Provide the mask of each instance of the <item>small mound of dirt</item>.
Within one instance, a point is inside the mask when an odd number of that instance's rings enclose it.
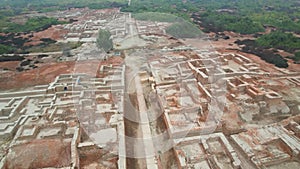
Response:
[[[66,167],[70,165],[71,161],[70,147],[70,143],[64,143],[63,141],[56,139],[57,140],[47,139],[45,140],[36,140],[32,142],[25,144],[19,145],[13,148],[11,152],[8,154],[5,165],[4,169],[13,168],[23,169],[32,168],[59,167]]]

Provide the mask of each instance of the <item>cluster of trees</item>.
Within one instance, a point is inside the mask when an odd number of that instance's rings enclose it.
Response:
[[[28,40],[28,38],[26,38],[18,37],[11,33],[12,34],[3,35],[5,36],[0,36],[0,54],[16,53],[18,52],[23,53],[19,51],[24,48],[24,42],[25,44]]]
[[[39,44],[34,46],[26,46],[24,45],[25,43],[31,41],[27,38],[17,37],[21,34],[15,34],[11,33],[3,36],[0,36],[0,54],[21,54],[33,52],[45,52],[64,51],[66,47],[69,50],[77,48],[83,44],[80,42],[56,43],[58,42],[49,38],[43,38],[39,40],[43,41]]]
[[[242,50],[258,55],[263,59],[280,67],[287,67],[286,60],[272,51],[271,48],[281,49],[295,54],[294,60],[299,60],[300,54],[295,52],[300,50],[300,39],[287,32],[300,33],[300,2],[293,0],[204,0],[189,0],[185,1],[179,0],[131,0],[131,5],[127,6],[128,0],[104,0],[100,2],[97,0],[67,0],[63,1],[57,0],[15,0],[13,1],[0,1],[0,32],[26,32],[43,30],[54,24],[62,24],[55,19],[43,17],[44,18],[31,18],[24,25],[20,25],[10,22],[9,17],[25,12],[33,10],[41,11],[62,10],[74,7],[88,7],[95,9],[114,7],[122,7],[122,12],[131,12],[135,13],[134,17],[143,20],[152,20],[168,22],[175,22],[165,31],[175,37],[182,38],[193,37],[199,33],[195,26],[190,23],[180,21],[183,19],[191,22],[190,15],[193,14],[194,22],[201,25],[207,31],[219,32],[226,31],[232,31],[243,34],[253,34],[264,31],[267,26],[275,27],[278,31],[260,37],[256,40],[245,46]],[[113,45],[108,31],[100,30],[97,42],[98,46],[107,52],[113,48]],[[6,52],[13,51],[16,45],[11,46],[1,43],[0,52]],[[174,15],[160,14],[156,13],[169,13]],[[144,12],[155,12],[155,14],[151,13]]]
[[[280,0],[268,1],[270,0],[262,1],[257,0],[249,1],[241,0],[239,1],[222,0],[218,1],[212,1],[205,7],[206,11],[201,13],[199,19],[203,25],[206,30],[211,31],[222,31],[227,30],[236,32],[244,34],[250,34],[259,32],[264,31],[264,26],[270,26],[275,27],[279,30],[286,31],[300,32],[300,23],[297,19],[300,15],[300,10],[293,6],[297,2],[291,1],[286,1]],[[218,11],[221,9],[222,12]]]
[[[87,7],[101,9],[101,8],[116,7],[121,7],[127,4],[129,2],[125,0],[100,0],[102,1],[96,0],[63,0],[65,1],[57,0],[7,0],[9,1],[2,0],[4,1],[0,1],[0,6],[5,7],[13,7],[14,9],[23,10],[21,11],[28,10],[33,10],[45,12],[45,11],[58,10],[64,10],[68,8],[74,7],[79,8]]]
[[[300,62],[300,52],[296,52],[293,58],[294,61],[295,59],[295,62]]]
[[[264,31],[264,26],[273,26],[282,31],[291,31],[300,33],[300,21],[297,19],[300,18],[300,6],[299,2],[292,0],[250,0],[240,0],[236,1],[230,0],[189,0],[185,1],[179,0],[169,0],[165,1],[159,0],[131,0],[131,5],[127,6],[128,0],[104,0],[100,2],[97,0],[67,0],[63,1],[57,0],[29,0],[15,0],[13,1],[1,1],[0,4],[1,7],[0,14],[3,13],[7,16],[18,13],[32,10],[36,10],[44,12],[46,11],[67,9],[73,7],[88,7],[94,9],[98,9],[112,7],[122,7],[121,11],[137,13],[152,12],[158,12],[174,14],[183,18],[189,20],[189,14],[196,13],[200,14],[199,20],[206,31],[213,31],[218,32],[226,30],[232,31],[244,34],[250,34]],[[14,7],[12,8],[7,8],[7,6]]]
[[[106,52],[108,52],[113,49],[113,43],[111,38],[111,34],[108,30],[100,29],[98,33],[98,36],[96,41],[98,48],[105,51]]]
[[[296,52],[293,56],[289,56],[288,58],[294,60],[294,63],[300,64],[300,51]]]
[[[266,48],[259,46],[255,40],[245,40],[241,41],[237,40],[239,41],[234,42],[240,45],[244,45],[244,47],[242,49],[243,52],[254,54],[258,56],[262,59],[269,63],[273,64],[278,67],[280,68],[284,68],[288,67],[288,64],[286,59],[281,56],[282,55],[277,54],[277,50],[271,49]]]
[[[131,0],[131,5],[126,7],[122,8],[122,11],[127,12],[139,13],[148,12],[155,12],[172,13],[176,13],[178,12],[174,6],[180,3],[180,1],[178,0],[165,1],[157,0],[149,0],[145,1],[141,0]]]
[[[292,0],[263,0],[265,1],[257,0],[241,0],[237,1],[229,0],[220,0],[216,1],[208,0],[187,0],[189,1],[173,0],[164,1],[158,0],[150,0],[146,1],[142,0],[132,0],[132,5],[123,7],[121,11],[137,13],[150,12],[159,12],[175,14],[175,15],[183,17],[185,19],[190,19],[187,14],[196,13],[201,16],[198,18],[194,18],[196,22],[201,21],[201,26],[205,28],[205,31],[221,32],[226,30],[244,34],[251,34],[264,31],[264,26],[272,26],[283,31],[287,31],[300,32],[300,21],[296,18],[300,18],[300,4]]]
[[[190,20],[189,14],[190,10],[197,11],[196,7],[192,5],[192,4],[188,2],[184,3],[180,0],[170,0],[166,1],[160,0],[131,0],[131,5],[129,6],[125,6],[121,9],[123,12],[142,13],[148,12],[167,13],[172,14],[182,18],[186,20]]]
[[[292,14],[286,13],[282,11],[279,12],[275,11],[269,11],[271,12],[258,13],[252,14],[251,17],[253,20],[264,25],[264,26],[268,26],[275,27],[279,30],[284,31],[289,31],[297,33],[300,33],[300,22],[295,18],[300,17],[300,12],[296,12]]]
[[[262,59],[269,63],[273,64],[278,67],[281,68],[287,68],[288,66],[287,60],[280,55],[273,52],[274,51],[263,49],[251,49],[251,47],[249,47],[248,53],[252,53],[258,56]],[[245,48],[247,48],[246,46]],[[244,48],[243,50],[245,50]]]
[[[205,29],[204,31],[222,32],[226,30],[228,31],[232,31],[243,34],[251,34],[264,31],[264,27],[259,23],[252,20],[248,17],[239,16],[234,14],[230,14],[214,12],[209,11],[211,12],[206,12],[201,15],[201,19],[202,25]]]
[[[7,45],[0,44],[0,54],[6,54],[14,52],[15,48],[12,47]]]
[[[124,0],[104,0],[99,2],[99,0],[63,0],[65,1],[57,0],[6,0],[2,0],[0,3],[0,32],[8,33],[11,32],[15,33],[20,32],[41,31],[39,30],[47,29],[49,26],[57,24],[62,24],[65,22],[60,22],[53,18],[40,17],[36,18],[32,18],[27,21],[25,25],[16,24],[11,22],[10,17],[18,15],[32,11],[45,12],[60,10],[65,10],[71,8],[81,8],[88,7],[92,9],[99,9],[115,7],[123,7],[127,5],[128,1]]]
[[[60,24],[64,24],[65,22],[58,21],[58,20],[54,18],[42,17],[29,18],[24,25],[22,25],[10,22],[8,18],[7,19],[5,15],[1,18],[0,16],[0,32],[5,33],[7,34],[5,35],[1,35],[0,38],[0,54],[17,53],[26,53],[31,50],[29,49],[32,47],[25,47],[24,44],[30,40],[27,38],[22,38],[20,35],[34,31],[41,31],[46,29],[52,26],[53,25]],[[46,46],[50,44],[57,42],[50,39],[40,39],[43,41],[42,45]]]
[[[24,57],[17,55],[13,55],[15,56],[0,56],[0,62],[15,61],[21,61],[25,59]]]
[[[33,18],[28,19],[24,25],[22,25],[10,22],[6,27],[2,27],[1,32],[10,33],[28,32],[35,31],[39,31],[44,30],[52,26],[52,25],[63,24],[67,22],[62,22],[57,20],[56,18],[40,17],[35,17]]]
[[[255,40],[251,40],[237,41],[236,43],[240,45],[246,45],[241,50],[245,52],[254,54],[258,56],[269,63],[271,63],[278,67],[283,68],[289,67],[288,66],[287,60],[280,55],[278,53],[277,49],[279,49],[292,53],[294,53],[294,56],[288,58],[295,60],[294,61],[299,64],[300,58],[300,38],[299,38],[295,36],[291,33],[286,33],[282,31],[275,31],[268,34],[263,35],[259,37]]]
[[[266,34],[260,37],[256,40],[257,45],[260,46],[267,48],[275,48],[284,50],[292,53],[296,51],[296,50],[300,50],[300,38],[296,37],[291,33],[287,33],[280,31],[275,31],[268,34]]]

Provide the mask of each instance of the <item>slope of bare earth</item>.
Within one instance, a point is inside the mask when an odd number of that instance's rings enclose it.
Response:
[[[8,62],[0,62],[0,69],[3,69],[15,71],[17,67],[18,67],[20,62],[18,61],[10,61]]]
[[[14,147],[9,153],[7,157],[7,162],[4,168],[16,168],[20,169],[33,168],[58,167],[65,167],[70,165],[70,157],[71,159],[70,150],[70,142],[64,142],[59,139],[44,140],[38,140],[25,144]]]
[[[61,63],[48,63],[39,68],[26,71],[22,72],[11,72],[5,73],[0,76],[0,89],[4,90],[6,89],[19,88],[26,87],[43,84],[46,84],[54,80],[56,76],[61,75],[59,74],[69,73],[73,70],[75,62],[65,62]]]
[[[57,41],[63,39],[63,35],[64,37],[68,32],[68,31],[61,28],[61,26],[53,26],[45,30],[39,32],[35,32],[31,35],[34,37],[31,37],[29,42],[25,43],[25,46],[34,45],[39,45],[37,44],[41,43],[41,39],[45,38],[49,38]],[[28,37],[29,34],[28,34],[23,37]]]

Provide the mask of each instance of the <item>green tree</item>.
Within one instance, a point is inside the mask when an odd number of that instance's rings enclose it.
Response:
[[[14,52],[15,49],[12,47],[0,44],[0,54],[5,54]]]
[[[260,46],[268,48],[276,48],[284,50],[292,53],[300,49],[300,38],[299,38],[295,36],[291,33],[287,33],[280,31],[276,31],[274,32],[269,33],[271,34],[266,34],[260,37],[256,40],[256,43]]]
[[[296,52],[294,58],[292,59],[296,62],[299,62],[300,64],[300,52]]]
[[[113,50],[113,43],[112,41],[110,32],[107,30],[105,30],[101,29],[100,31],[99,29],[98,37],[96,42],[99,49],[103,49],[105,52],[109,52],[112,48]]]

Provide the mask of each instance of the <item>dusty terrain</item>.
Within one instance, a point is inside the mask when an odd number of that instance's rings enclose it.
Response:
[[[68,32],[68,31],[61,28],[61,26],[53,26],[43,31],[37,32],[32,33],[31,36],[33,36],[29,38],[30,41],[26,43],[25,42],[25,46],[37,45],[41,43],[42,42],[41,39],[46,38],[48,38],[57,41],[62,40],[64,35],[65,36]],[[28,34],[23,37],[29,37],[29,34]]]
[[[39,68],[26,71],[22,72],[15,72],[3,73],[0,78],[0,88],[3,90],[15,88],[32,87],[30,86],[46,84],[54,80],[58,75],[66,73],[71,73],[74,69],[75,62],[65,62],[63,63],[47,63],[40,67]]]
[[[273,137],[272,131],[285,133],[282,129],[287,126],[289,132],[286,137],[293,138],[300,135],[298,129],[291,133],[289,126],[300,122],[299,119],[290,119],[280,127],[273,127],[281,120],[299,113],[299,76],[300,66],[292,64],[287,70],[277,68],[254,55],[240,52],[240,47],[233,42],[237,40],[250,39],[252,36],[244,36],[230,32],[224,32],[231,37],[226,40],[221,37],[216,41],[206,39],[173,39],[165,35],[144,34],[144,38],[137,36],[140,30],[157,29],[153,23],[139,25],[127,14],[114,13],[112,18],[119,17],[121,23],[109,24],[111,30],[116,30],[113,38],[126,40],[118,41],[120,45],[118,49],[104,54],[97,48],[94,42],[86,42],[80,47],[70,52],[70,56],[63,56],[62,52],[41,57],[42,62],[34,63],[40,54],[25,55],[26,61],[31,60],[24,68],[29,68],[33,63],[37,68],[17,72],[16,68],[23,62],[1,62],[0,87],[1,91],[12,90],[18,91],[16,100],[14,93],[5,93],[0,99],[0,122],[3,122],[0,134],[11,134],[11,138],[16,144],[9,147],[3,144],[1,154],[6,158],[5,168],[29,168],[62,167],[98,168],[120,168],[119,160],[126,161],[122,164],[128,168],[198,168],[203,166],[209,168],[245,168],[256,165],[256,157],[263,162],[263,157],[272,157],[266,160],[272,162],[277,152],[288,162],[286,166],[298,166],[298,164],[289,164],[292,158],[299,158],[299,154],[292,154],[287,151],[289,145],[280,145],[281,138]],[[82,124],[86,124],[88,129],[99,131],[107,127],[118,134],[122,148],[115,154],[105,149],[110,143],[97,145]],[[111,10],[100,10],[78,16],[81,20],[70,26],[90,32],[89,27],[85,27],[85,20],[96,19],[91,28],[110,17],[96,18],[100,13],[104,15]],[[38,44],[41,38],[62,39],[66,31],[61,31],[59,27],[52,27],[44,31],[33,34],[31,44]],[[46,138],[36,137],[36,133],[46,126],[57,137]],[[28,88],[34,91],[31,98],[27,93],[22,93],[22,88]],[[216,58],[221,60],[217,72],[213,71]],[[209,73],[220,77],[210,82]],[[9,130],[13,124],[18,133],[17,135]],[[149,151],[154,149],[153,156],[143,157]],[[246,151],[239,144],[244,139],[243,145],[248,143]],[[79,39],[83,35],[73,32],[73,36]],[[247,150],[255,152],[248,157]],[[89,88],[90,84],[97,88],[92,90]],[[236,153],[244,164],[240,164]],[[84,13],[87,9],[77,9]],[[34,85],[46,85],[35,88]],[[110,135],[106,133],[100,139]],[[67,12],[75,14],[76,10]],[[21,145],[23,139],[28,141]],[[273,128],[268,131],[271,123]],[[33,128],[38,125],[41,129]],[[20,121],[26,123],[18,125]],[[266,133],[266,137],[260,136]],[[115,143],[114,137],[111,142]]]
[[[109,63],[112,64],[118,64],[122,62],[122,59],[118,57],[110,57],[107,61],[99,60],[95,60],[81,61],[77,62],[75,61],[71,61],[52,63],[44,63],[40,64],[38,68],[21,72],[2,72],[0,79],[0,89],[3,90],[30,87],[37,85],[41,85],[46,84],[53,81],[58,75],[62,74],[66,74],[80,72],[84,72],[93,76],[95,76],[99,67],[102,63],[105,64]],[[13,70],[18,66],[19,62],[1,62],[0,66],[6,67]]]
[[[5,168],[9,169],[10,168],[17,168],[21,169],[34,168],[57,167],[64,167],[69,165],[70,161],[70,143],[61,141],[61,140],[50,139],[48,140],[37,140],[30,143],[14,147],[7,157],[10,162],[6,164]],[[51,151],[51,153],[48,152]]]

